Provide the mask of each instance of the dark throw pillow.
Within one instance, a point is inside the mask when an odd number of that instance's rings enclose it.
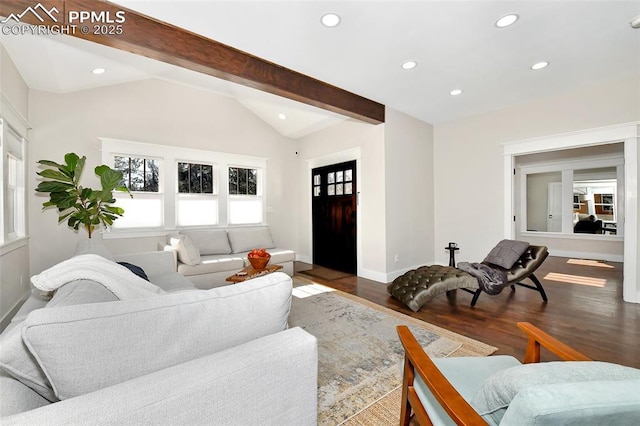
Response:
[[[521,241],[511,240],[506,239],[499,242],[491,251],[484,260],[484,262],[500,266],[506,269],[510,269],[525,252],[529,248],[529,243]]]
[[[149,281],[149,280],[144,270],[140,267],[136,265],[126,262],[116,262],[119,264],[125,267],[131,271],[133,273],[143,279],[147,281]]]

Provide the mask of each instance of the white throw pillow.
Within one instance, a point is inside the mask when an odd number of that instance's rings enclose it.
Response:
[[[201,257],[198,248],[189,236],[185,235],[181,235],[178,237],[170,237],[170,243],[172,247],[176,250],[178,259],[181,262],[188,265],[197,265],[201,263]]]

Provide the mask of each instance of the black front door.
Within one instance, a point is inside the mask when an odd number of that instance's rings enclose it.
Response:
[[[343,163],[312,169],[312,225],[313,247],[313,263],[325,267],[354,274],[357,274],[356,251],[356,216],[357,204],[356,181],[356,161],[351,161]]]

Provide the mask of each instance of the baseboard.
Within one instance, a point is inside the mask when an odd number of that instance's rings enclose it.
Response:
[[[388,282],[386,273],[360,268],[358,275],[360,277],[379,282],[383,284],[385,284]]]
[[[549,249],[549,255],[551,256],[583,259],[602,260],[614,262],[624,262],[624,255],[617,255],[606,253],[586,253],[580,252]]]
[[[25,301],[27,300],[30,294],[30,291],[27,291],[11,308],[2,318],[0,321],[0,334],[6,328]]]
[[[313,264],[313,263],[312,259],[308,256],[300,255],[296,254],[296,261],[299,261],[304,263]]]
[[[622,299],[625,301],[623,302],[631,303],[640,304],[640,292],[636,292],[635,295],[635,299],[630,300],[626,299]]]

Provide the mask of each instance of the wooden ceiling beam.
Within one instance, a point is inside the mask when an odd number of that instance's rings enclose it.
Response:
[[[30,11],[19,18],[20,22],[35,25],[75,25],[75,31],[69,31],[69,35],[182,67],[254,88],[373,124],[384,123],[386,106],[300,73],[281,66],[197,34],[106,1],[86,0],[53,1],[39,0],[41,4],[49,11],[55,6],[59,13],[52,12],[57,22],[47,18],[43,23]],[[39,2],[19,0],[1,0],[0,5],[0,16],[6,17],[23,13],[27,7],[33,7]],[[111,24],[102,22],[78,22],[70,12],[100,12],[103,19],[117,20],[119,16],[124,16],[124,22]],[[121,24],[122,33],[117,35],[116,26]],[[46,17],[44,13],[39,13],[42,17]]]

